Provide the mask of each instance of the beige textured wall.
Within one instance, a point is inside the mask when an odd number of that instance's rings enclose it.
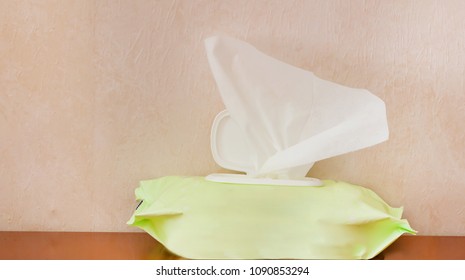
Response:
[[[214,34],[223,34],[246,40],[265,52],[291,64],[311,70],[321,77],[350,86],[366,88],[386,101],[391,135],[390,141],[372,148],[320,162],[311,171],[312,176],[345,180],[372,188],[393,206],[405,205],[405,215],[420,234],[465,235],[465,1],[206,1],[102,1],[18,1],[0,0],[0,230],[131,231],[125,224],[135,206],[133,192],[139,180],[168,175],[203,175],[220,170],[211,157],[209,147],[209,130],[212,119],[223,107],[209,69],[203,47],[203,39]]]

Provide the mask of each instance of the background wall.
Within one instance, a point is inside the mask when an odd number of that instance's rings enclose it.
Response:
[[[179,1],[16,1],[0,0],[0,230],[131,231],[125,224],[135,206],[133,192],[139,180],[168,175],[204,175],[221,170],[212,159],[209,147],[209,132],[212,119],[223,107],[207,63],[202,40],[213,34],[224,34],[249,41],[263,51],[288,63],[313,71],[320,77],[350,86],[366,88],[386,101],[391,140],[375,147],[320,162],[310,172],[311,176],[344,180],[372,188],[392,206],[405,206],[405,214],[414,228],[424,235],[465,235],[465,81],[465,1],[237,1],[189,0]]]

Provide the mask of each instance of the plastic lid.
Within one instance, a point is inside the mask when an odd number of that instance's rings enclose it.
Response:
[[[241,129],[231,117],[228,111],[224,110],[218,114],[214,120],[211,132],[211,148],[213,157],[217,164],[226,169],[250,173],[253,169],[250,158],[250,153],[244,136]],[[262,178],[256,178],[245,175],[237,174],[209,174],[206,178],[206,180],[225,183],[248,184],[276,185],[299,186],[320,186],[324,184],[318,179],[308,177],[297,180]]]
[[[211,134],[211,148],[214,160],[222,167],[226,169],[239,171],[247,173],[253,170],[249,156],[250,154],[246,141],[240,128],[234,121],[227,110],[224,110],[217,115],[213,123]]]
[[[323,182],[318,179],[306,177],[299,180],[282,179],[262,178],[256,178],[241,174],[227,174],[215,173],[207,176],[206,179],[210,181],[224,183],[246,184],[263,185],[270,185],[293,186],[322,186]]]

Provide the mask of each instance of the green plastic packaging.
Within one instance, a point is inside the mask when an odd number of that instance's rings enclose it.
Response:
[[[152,180],[142,181],[136,191],[136,199],[142,202],[127,224],[141,228],[161,243],[169,250],[182,257],[194,259],[369,259],[374,257],[404,233],[416,234],[406,220],[401,218],[403,208],[392,208],[371,190],[344,182],[325,180],[322,187],[307,187],[229,184],[206,181],[204,177],[185,177],[171,176]]]

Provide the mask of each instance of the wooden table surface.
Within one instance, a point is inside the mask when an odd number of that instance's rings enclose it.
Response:
[[[146,233],[102,233],[80,232],[0,232],[0,259],[120,259],[128,260],[135,259],[139,260],[150,259],[181,259],[171,253]],[[394,243],[375,258],[392,260],[397,259],[460,259],[465,260],[465,237],[425,236],[402,236]]]

